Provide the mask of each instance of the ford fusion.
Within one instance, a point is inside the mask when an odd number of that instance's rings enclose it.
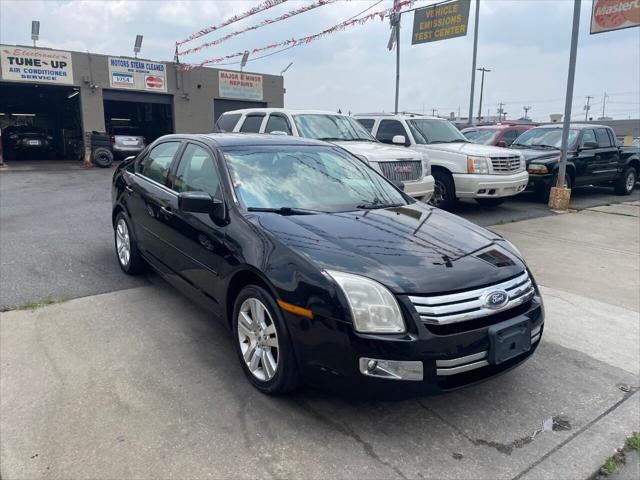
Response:
[[[280,394],[293,390],[300,382],[367,395],[389,394],[422,395],[452,390],[484,380],[517,366],[534,352],[542,336],[544,312],[539,290],[516,247],[498,235],[448,213],[412,199],[370,167],[339,146],[293,137],[226,134],[164,136],[121,164],[113,177],[113,224],[117,258],[124,273],[137,274],[151,266],[179,290],[229,325],[240,364],[250,382],[263,393]]]

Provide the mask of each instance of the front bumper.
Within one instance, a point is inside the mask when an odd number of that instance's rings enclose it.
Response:
[[[529,179],[529,175],[525,170],[516,174],[508,175],[453,174],[456,191],[456,196],[460,198],[495,198],[513,196],[523,191],[527,186]]]
[[[412,197],[420,199],[425,202],[428,202],[431,198],[433,194],[435,181],[432,175],[426,175],[422,180],[414,182],[405,182],[404,187],[404,192]]]
[[[449,325],[430,326],[422,322],[407,297],[398,296],[407,323],[408,333],[400,335],[368,335],[355,332],[349,323],[332,319],[315,317],[301,322],[299,318],[287,316],[289,326],[300,368],[304,379],[309,383],[326,389],[361,397],[404,398],[441,393],[474,384],[510,370],[523,362],[533,354],[539,344],[544,328],[544,309],[538,292],[532,299],[518,307],[476,320]],[[495,365],[490,363],[489,328],[515,316],[528,318],[531,329],[531,349],[503,363]],[[375,366],[406,376],[406,379],[393,378],[393,375],[379,376],[368,374],[362,370],[367,368],[368,360],[382,360],[398,362],[385,364],[380,362]]]
[[[553,186],[554,174],[549,173],[549,174],[529,174],[529,180],[527,188],[529,189],[536,190],[543,188],[548,188]]]

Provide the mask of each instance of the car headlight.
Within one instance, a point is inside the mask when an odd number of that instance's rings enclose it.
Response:
[[[545,165],[537,164],[530,164],[527,169],[530,174],[544,174],[548,173],[548,169]]]
[[[364,333],[402,333],[407,330],[398,304],[394,296],[386,287],[371,279],[357,275],[334,271],[326,271],[339,286],[347,299],[356,331]]]
[[[431,174],[431,166],[429,158],[427,154],[426,153],[422,153],[422,164],[423,176],[427,176]]]
[[[486,157],[468,156],[467,159],[468,173],[475,174],[488,174],[489,170],[488,163]]]

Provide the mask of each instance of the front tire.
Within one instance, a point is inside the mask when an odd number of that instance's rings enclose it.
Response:
[[[263,393],[271,395],[282,395],[295,389],[298,383],[298,370],[291,342],[283,315],[270,293],[258,285],[247,285],[240,293],[236,299],[233,312],[233,335],[239,360],[245,374],[254,387]]]
[[[536,193],[540,201],[544,202],[548,202],[550,196],[551,188],[557,185],[558,172],[556,172],[551,183],[547,185],[548,184],[542,184],[536,189]],[[567,170],[565,173],[564,189],[565,188],[571,189],[573,184],[571,174]]]
[[[475,201],[479,204],[483,206],[491,207],[495,207],[500,205],[504,203],[506,199],[507,198],[476,198]]]
[[[616,181],[614,189],[617,194],[622,195],[629,195],[632,193],[638,178],[638,173],[633,166],[628,166],[624,171],[620,178]]]
[[[114,240],[118,262],[122,270],[129,275],[137,275],[146,271],[148,266],[142,257],[133,237],[131,231],[129,222],[123,212],[119,212],[116,218],[114,226]]]
[[[450,173],[439,170],[435,170],[431,172],[435,182],[434,187],[434,191],[429,204],[435,207],[447,210],[453,210],[457,203],[457,198],[455,192],[455,184],[453,178]]]

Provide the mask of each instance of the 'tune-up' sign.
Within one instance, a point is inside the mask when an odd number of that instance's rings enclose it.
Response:
[[[418,9],[414,11],[414,20],[412,40],[412,44],[419,44],[465,36],[467,32],[470,4],[470,0],[457,0],[446,3],[443,3]]]

